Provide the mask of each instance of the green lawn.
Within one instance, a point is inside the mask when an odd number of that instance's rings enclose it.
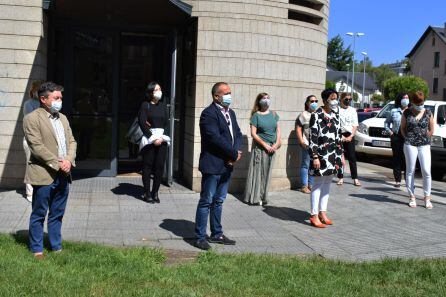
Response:
[[[92,244],[64,243],[64,252],[57,254],[49,254],[44,261],[35,260],[28,251],[23,239],[7,235],[0,235],[0,296],[245,296],[446,296],[446,260],[389,260],[367,263],[348,263],[321,259],[317,257],[305,258],[262,256],[249,254],[241,255],[220,255],[210,252],[200,254],[197,260],[182,265],[168,266],[164,265],[165,256],[161,250],[142,248],[111,248]]]

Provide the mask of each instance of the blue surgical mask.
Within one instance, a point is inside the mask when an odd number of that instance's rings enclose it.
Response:
[[[414,109],[418,111],[420,111],[424,110],[424,105],[413,105]]]
[[[407,107],[409,104],[409,99],[405,99],[407,98],[401,100],[401,106],[403,107]]]
[[[311,110],[316,110],[318,107],[318,103],[316,102],[314,102],[309,105],[309,106]]]
[[[229,107],[229,106],[232,102],[232,98],[231,94],[225,94],[227,95],[223,95],[222,98],[221,105],[225,107]]]
[[[50,109],[51,113],[55,113],[60,111],[62,107],[62,101],[60,100],[54,100],[56,101],[52,101]]]

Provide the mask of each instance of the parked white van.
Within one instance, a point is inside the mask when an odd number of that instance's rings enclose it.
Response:
[[[391,101],[374,117],[368,119],[359,124],[358,130],[355,136],[355,144],[356,152],[361,154],[387,156],[392,156],[392,153],[389,134],[386,131],[384,127],[384,123],[387,116],[394,107],[394,101]],[[430,109],[434,115],[435,128],[431,143],[432,161],[432,174],[435,179],[441,179],[446,170],[446,102],[429,100],[425,100],[425,108]]]

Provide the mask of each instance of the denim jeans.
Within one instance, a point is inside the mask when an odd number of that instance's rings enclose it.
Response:
[[[47,212],[49,210],[47,223],[50,246],[52,250],[60,250],[62,246],[61,228],[69,191],[68,178],[62,174],[58,174],[56,178],[52,184],[45,186],[33,186],[32,212],[30,217],[29,230],[30,249],[32,253],[43,252],[43,234],[44,236],[43,226]]]
[[[208,217],[210,222],[211,237],[217,237],[222,235],[223,233],[221,222],[222,210],[222,205],[226,197],[231,175],[231,171],[228,171],[220,175],[204,174],[202,178],[200,198],[197,208],[196,215],[195,230],[197,239],[206,239],[206,233]]]
[[[309,175],[308,173],[310,166],[310,157],[309,150],[307,149],[301,148],[301,166],[300,171],[301,183],[301,187],[310,185],[311,187],[313,184],[313,176]]]

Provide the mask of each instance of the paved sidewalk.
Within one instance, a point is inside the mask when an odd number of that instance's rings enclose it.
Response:
[[[446,257],[446,194],[445,183],[433,181],[433,192],[434,210],[425,210],[420,196],[418,201],[419,207],[411,210],[407,205],[408,198],[405,189],[398,190],[393,187],[390,169],[359,162],[362,187],[354,187],[347,174],[343,187],[333,183],[329,205],[329,214],[335,225],[324,229],[316,229],[309,225],[309,195],[294,191],[275,192],[270,195],[270,204],[265,208],[245,205],[230,194],[224,204],[223,223],[225,234],[237,240],[237,246],[213,246],[219,252],[239,253],[243,252],[289,254],[317,254],[324,257],[351,260],[370,260],[388,257]],[[63,227],[64,240],[94,242],[118,246],[146,246],[187,251],[199,251],[192,245],[195,212],[199,195],[178,185],[171,188],[162,188],[160,196],[161,204],[148,204],[139,199],[142,191],[140,178],[94,178],[75,181],[71,190]],[[0,233],[25,232],[28,228],[30,205],[17,191],[2,191],[0,195]],[[416,191],[421,195],[421,188]]]

